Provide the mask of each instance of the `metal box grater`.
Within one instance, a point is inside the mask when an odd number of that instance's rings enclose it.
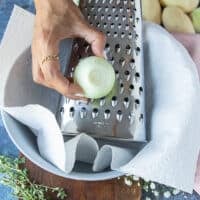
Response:
[[[57,119],[60,125],[61,130],[64,135],[75,135],[84,132],[94,137],[118,140],[139,141],[146,141],[145,120],[145,106],[144,83],[144,75],[142,39],[141,0],[82,0],[80,7],[84,16],[88,20],[91,25],[96,27],[107,35],[106,51],[108,59],[112,64],[116,73],[116,84],[111,93],[107,96],[98,100],[94,100],[87,103],[68,99],[63,96],[60,101],[59,110],[57,114]],[[71,60],[67,70],[67,76],[73,77],[74,68],[81,58],[92,55],[90,47],[86,42],[80,39],[76,39],[73,44]]]

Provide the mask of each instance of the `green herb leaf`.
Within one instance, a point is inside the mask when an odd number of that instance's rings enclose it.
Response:
[[[38,184],[34,183],[36,182],[31,182],[28,176],[28,170],[25,168],[22,169],[18,166],[25,163],[25,158],[14,158],[1,155],[0,156],[0,174],[3,174],[2,175],[0,179],[0,183],[13,189],[13,196],[14,196],[20,199],[27,200],[50,200],[50,199],[47,194],[52,193],[56,193],[58,200],[65,200],[67,196],[63,188],[54,187],[50,187]]]

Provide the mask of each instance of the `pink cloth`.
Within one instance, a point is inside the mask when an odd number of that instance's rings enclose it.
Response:
[[[190,34],[174,33],[175,38],[181,42],[185,47],[188,51],[196,64],[198,70],[199,76],[200,78],[200,34]],[[195,181],[195,185],[194,188],[200,195],[200,153],[199,156],[197,166]],[[199,133],[200,135],[200,131],[199,129]]]
[[[175,38],[181,42],[189,52],[195,63],[196,63],[199,75],[200,77],[200,34],[186,34],[178,33],[174,33]]]

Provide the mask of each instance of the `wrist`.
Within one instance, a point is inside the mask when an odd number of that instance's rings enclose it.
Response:
[[[34,0],[35,4],[36,11],[36,15],[41,14],[39,13],[43,14],[41,13],[48,13],[46,12],[50,11],[51,6],[50,5],[50,0]]]
[[[71,3],[72,3],[72,0],[61,0],[57,1],[53,0],[34,0],[35,4],[36,12],[36,14],[48,13],[52,13],[56,15],[59,15],[66,14],[66,13],[69,8]]]

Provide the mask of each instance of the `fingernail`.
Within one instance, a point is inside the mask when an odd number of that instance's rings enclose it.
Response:
[[[78,94],[75,94],[75,96],[84,98],[86,97],[82,94],[80,93],[76,93]]]

